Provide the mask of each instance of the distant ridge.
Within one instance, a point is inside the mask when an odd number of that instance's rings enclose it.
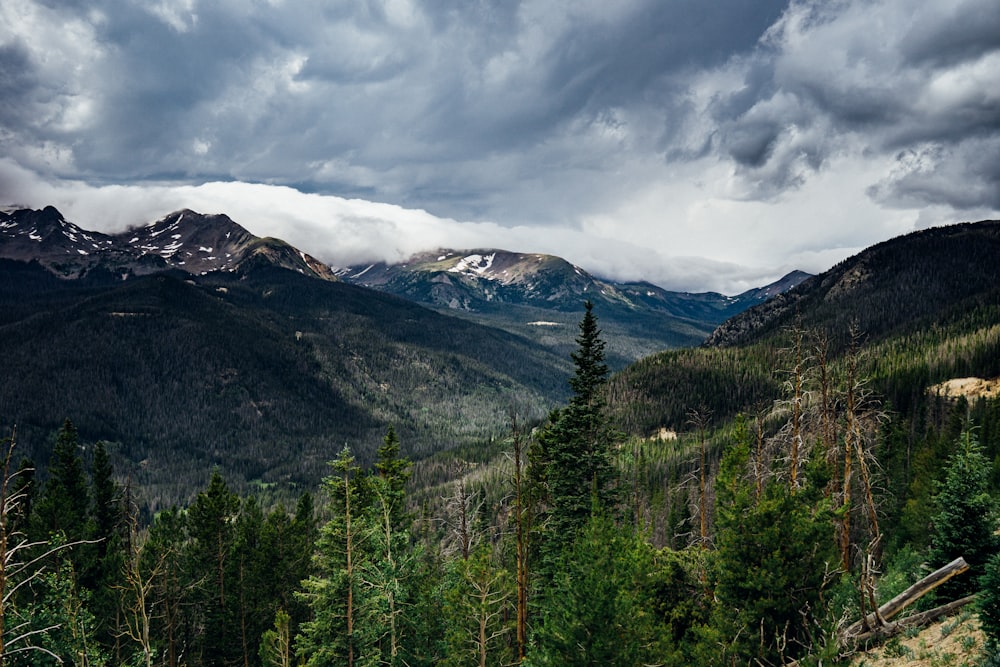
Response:
[[[786,376],[778,371],[796,363],[788,357],[800,331],[808,349],[803,354],[811,359],[820,345],[834,375],[853,345],[860,347],[864,365],[860,371],[882,403],[904,413],[921,404],[931,386],[957,378],[1000,378],[1000,221],[988,220],[922,230],[874,245],[824,272],[724,322],[700,347],[653,354],[632,364],[612,379],[610,405],[624,431],[647,436],[662,428],[683,430],[693,406],[699,406],[722,422],[741,411],[761,409],[780,396]]]
[[[386,292],[450,313],[556,345],[567,355],[573,347],[577,321],[585,299],[593,302],[607,336],[613,366],[618,367],[662,349],[699,345],[720,322],[793,286],[809,276],[802,272],[792,272],[773,284],[732,297],[716,293],[671,292],[648,282],[618,282],[601,279],[561,258],[546,254],[513,252],[501,249],[441,250],[417,254],[400,263],[359,265],[335,269],[342,280]]]
[[[225,215],[205,215],[186,209],[174,212],[154,222],[113,235],[87,231],[66,220],[56,208],[49,206],[41,210],[22,209],[0,212],[0,258],[37,262],[62,278],[78,278],[95,271],[121,278],[151,274],[174,267],[195,275],[216,271],[235,271],[251,262],[265,262],[325,280],[335,280],[333,273],[325,264],[277,239],[256,237]]]

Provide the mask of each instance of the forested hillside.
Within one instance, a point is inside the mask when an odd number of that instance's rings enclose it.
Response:
[[[413,457],[484,440],[503,429],[505,408],[515,400],[539,417],[565,393],[566,360],[508,334],[440,315],[400,299],[340,283],[321,281],[266,264],[198,277],[168,272],[129,280],[60,280],[32,265],[5,261],[0,268],[0,329],[4,342],[0,355],[8,380],[0,385],[0,424],[19,426],[21,451],[44,465],[51,439],[64,418],[72,418],[86,442],[105,441],[122,474],[130,474],[156,506],[186,500],[216,466],[241,490],[250,482],[294,494],[296,488],[313,488],[325,472],[325,463],[346,443],[354,443],[360,460],[370,464],[378,437],[392,423],[406,440]]]
[[[988,383],[950,384],[978,389],[957,395],[938,383],[961,376],[1000,377],[1000,311],[995,282],[977,280],[979,254],[950,261],[946,285],[908,291],[903,286],[932,284],[937,252],[988,247],[996,227],[983,224],[983,239],[952,246],[939,229],[895,240],[858,256],[794,290],[795,309],[749,313],[738,342],[659,354],[611,376],[599,311],[588,301],[558,383],[569,389],[545,417],[504,393],[482,396],[483,404],[496,400],[495,436],[418,458],[419,431],[395,428],[390,417],[351,441],[328,448],[321,482],[282,506],[258,484],[255,493],[234,490],[221,466],[176,507],[149,513],[150,489],[113,468],[110,445],[83,438],[73,422],[65,421],[38,471],[21,459],[21,430],[7,438],[0,548],[5,550],[3,664],[56,665],[56,655],[78,664],[211,665],[829,665],[845,663],[858,649],[885,644],[941,616],[962,611],[977,615],[987,643],[965,642],[956,660],[986,665],[1000,656],[1000,399]],[[337,326],[322,330],[353,350],[372,330],[350,324],[374,317],[371,300],[335,311],[289,272],[190,282],[163,275],[127,286],[145,296],[123,311],[115,291],[79,284],[85,298],[48,291],[47,278],[22,266],[25,284],[56,306],[142,323],[146,313],[197,326],[199,310],[218,314],[236,301],[261,302],[259,332],[296,345],[327,318]],[[398,317],[379,335],[416,337],[437,316],[418,308]],[[58,329],[56,316],[35,319],[12,302],[15,325]],[[846,293],[824,289],[863,264],[870,272]],[[447,356],[422,358],[435,372],[405,388],[413,392],[447,371]],[[497,366],[514,379],[539,371],[512,358]],[[245,340],[230,340],[202,357],[209,368],[215,355]],[[872,257],[912,257],[885,269]],[[973,238],[980,228],[970,224],[954,231]],[[869,302],[900,310],[878,316]],[[315,317],[282,323],[290,311]],[[159,327],[161,341],[183,326]],[[156,359],[152,346],[135,357]]]

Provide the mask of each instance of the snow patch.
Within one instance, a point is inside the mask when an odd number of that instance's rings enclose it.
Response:
[[[184,245],[180,242],[175,242],[164,247],[160,254],[164,257],[171,257],[178,250]]]
[[[371,264],[360,272],[353,275],[352,278],[358,278],[363,275],[375,266],[374,264]]]
[[[199,247],[199,251],[206,253],[211,253],[213,252],[213,248],[205,247]]]
[[[561,324],[556,322],[546,321],[535,321],[526,323],[529,326],[544,326],[546,327],[561,326]]]
[[[491,268],[496,255],[496,253],[484,256],[477,254],[468,255],[460,260],[455,266],[448,270],[450,273],[473,273],[481,276]]]

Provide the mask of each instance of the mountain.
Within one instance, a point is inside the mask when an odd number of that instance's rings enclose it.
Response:
[[[881,338],[940,320],[950,311],[963,312],[976,302],[995,297],[1000,281],[1000,221],[984,221],[927,229],[877,244],[762,304],[726,321],[705,341],[708,346],[726,346],[753,343],[798,320],[802,326],[829,330],[842,344],[851,321],[869,338]]]
[[[521,337],[442,314],[398,297],[341,282],[306,255],[277,240],[258,239],[226,217],[180,212],[114,237],[85,231],[49,210],[4,212],[0,224],[0,360],[6,379],[0,386],[0,433],[9,434],[16,424],[19,452],[34,459],[44,470],[53,434],[67,417],[79,428],[82,442],[108,441],[118,472],[142,486],[151,509],[186,500],[216,466],[236,488],[313,488],[328,471],[326,464],[348,443],[362,463],[369,463],[390,424],[399,432],[405,454],[417,460],[444,449],[475,446],[505,431],[509,407],[516,405],[524,418],[538,419],[567,396],[570,360]]]
[[[335,279],[328,266],[277,239],[256,237],[225,215],[204,215],[188,210],[177,211],[145,226],[130,229],[114,236],[87,231],[66,220],[58,210],[50,206],[40,210],[21,209],[0,213],[0,258],[37,262],[63,278],[78,278],[95,271],[119,278],[155,273],[174,267],[193,274],[203,274],[213,271],[234,271],[249,263],[262,261],[326,280]]]
[[[391,293],[437,309],[525,336],[555,347],[567,355],[573,347],[583,301],[593,301],[608,342],[609,361],[613,367],[621,367],[648,354],[668,348],[698,345],[720,322],[799,283],[809,275],[795,271],[774,284],[733,297],[712,293],[674,293],[647,282],[623,283],[600,279],[559,257],[542,254],[527,254],[495,249],[445,250],[418,254],[399,264],[378,263],[336,269],[337,275],[345,281]]]
[[[792,368],[797,331],[804,331],[805,356],[815,362],[816,334],[823,337],[831,372],[840,372],[853,347],[860,347],[862,371],[873,389],[887,405],[910,414],[925,402],[928,388],[949,379],[973,376],[992,379],[1000,374],[1000,221],[983,221],[923,230],[878,244],[719,325],[702,347],[652,355],[631,365],[611,381],[611,398],[621,428],[631,433],[648,435],[662,428],[683,429],[693,408],[702,408],[721,423],[741,411],[755,411],[779,397],[786,377],[780,370]]]

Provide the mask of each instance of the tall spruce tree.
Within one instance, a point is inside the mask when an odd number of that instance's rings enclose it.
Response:
[[[203,631],[199,646],[202,663],[207,667],[228,665],[242,655],[240,629],[235,612],[237,607],[234,595],[238,595],[231,566],[232,549],[235,536],[235,522],[240,510],[240,498],[232,492],[217,470],[214,470],[206,491],[201,491],[188,511],[188,527],[192,542],[189,553],[193,570],[204,568],[205,577],[200,588],[198,606],[203,616]]]
[[[960,556],[970,565],[970,574],[947,582],[938,591],[943,597],[956,598],[973,593],[976,588],[976,578],[983,574],[986,564],[1000,547],[995,531],[997,527],[996,506],[989,492],[990,463],[984,455],[975,433],[968,425],[958,436],[958,451],[950,457],[943,481],[937,485],[937,492],[934,501],[937,511],[932,520],[933,530],[929,559],[931,566],[939,567]]]
[[[332,516],[320,529],[316,545],[315,563],[318,571],[302,583],[305,591],[299,596],[312,608],[312,618],[303,623],[295,642],[297,653],[309,667],[323,667],[335,665],[353,666],[374,663],[371,632],[358,621],[361,590],[358,570],[366,557],[364,546],[370,532],[365,516],[365,507],[362,502],[364,479],[349,448],[345,446],[336,460],[330,462],[333,473],[322,481],[330,497]]]
[[[77,429],[70,420],[66,419],[56,436],[48,468],[49,479],[45,483],[42,495],[35,510],[37,539],[44,539],[53,533],[62,532],[70,542],[88,537],[88,520],[90,505],[87,479],[79,449],[79,438]]]
[[[593,509],[610,510],[614,504],[613,471],[610,455],[613,436],[604,412],[605,405],[602,390],[609,374],[604,359],[604,345],[591,302],[587,301],[576,340],[577,350],[571,355],[575,368],[574,376],[569,381],[573,394],[567,406],[552,413],[547,424],[538,435],[533,456],[536,476],[545,484],[548,509],[544,551],[549,555],[549,560],[572,541],[576,533],[587,523]]]
[[[835,557],[830,532],[831,513],[823,494],[828,475],[823,460],[813,459],[802,469],[798,489],[774,478],[763,486],[758,497],[750,473],[750,436],[742,420],[737,429],[735,441],[723,457],[717,481],[717,549],[714,560],[714,592],[718,603],[715,627],[732,641],[721,648],[726,654],[712,659],[719,664],[783,664],[808,652],[816,644],[814,635],[822,609],[822,594],[828,583],[826,576]]]
[[[608,516],[595,511],[577,534],[577,538],[559,557],[556,570],[533,633],[533,643],[524,664],[535,666],[587,665],[622,666],[662,664],[673,653],[667,628],[657,621],[651,584],[654,550],[630,525],[618,526]]]

